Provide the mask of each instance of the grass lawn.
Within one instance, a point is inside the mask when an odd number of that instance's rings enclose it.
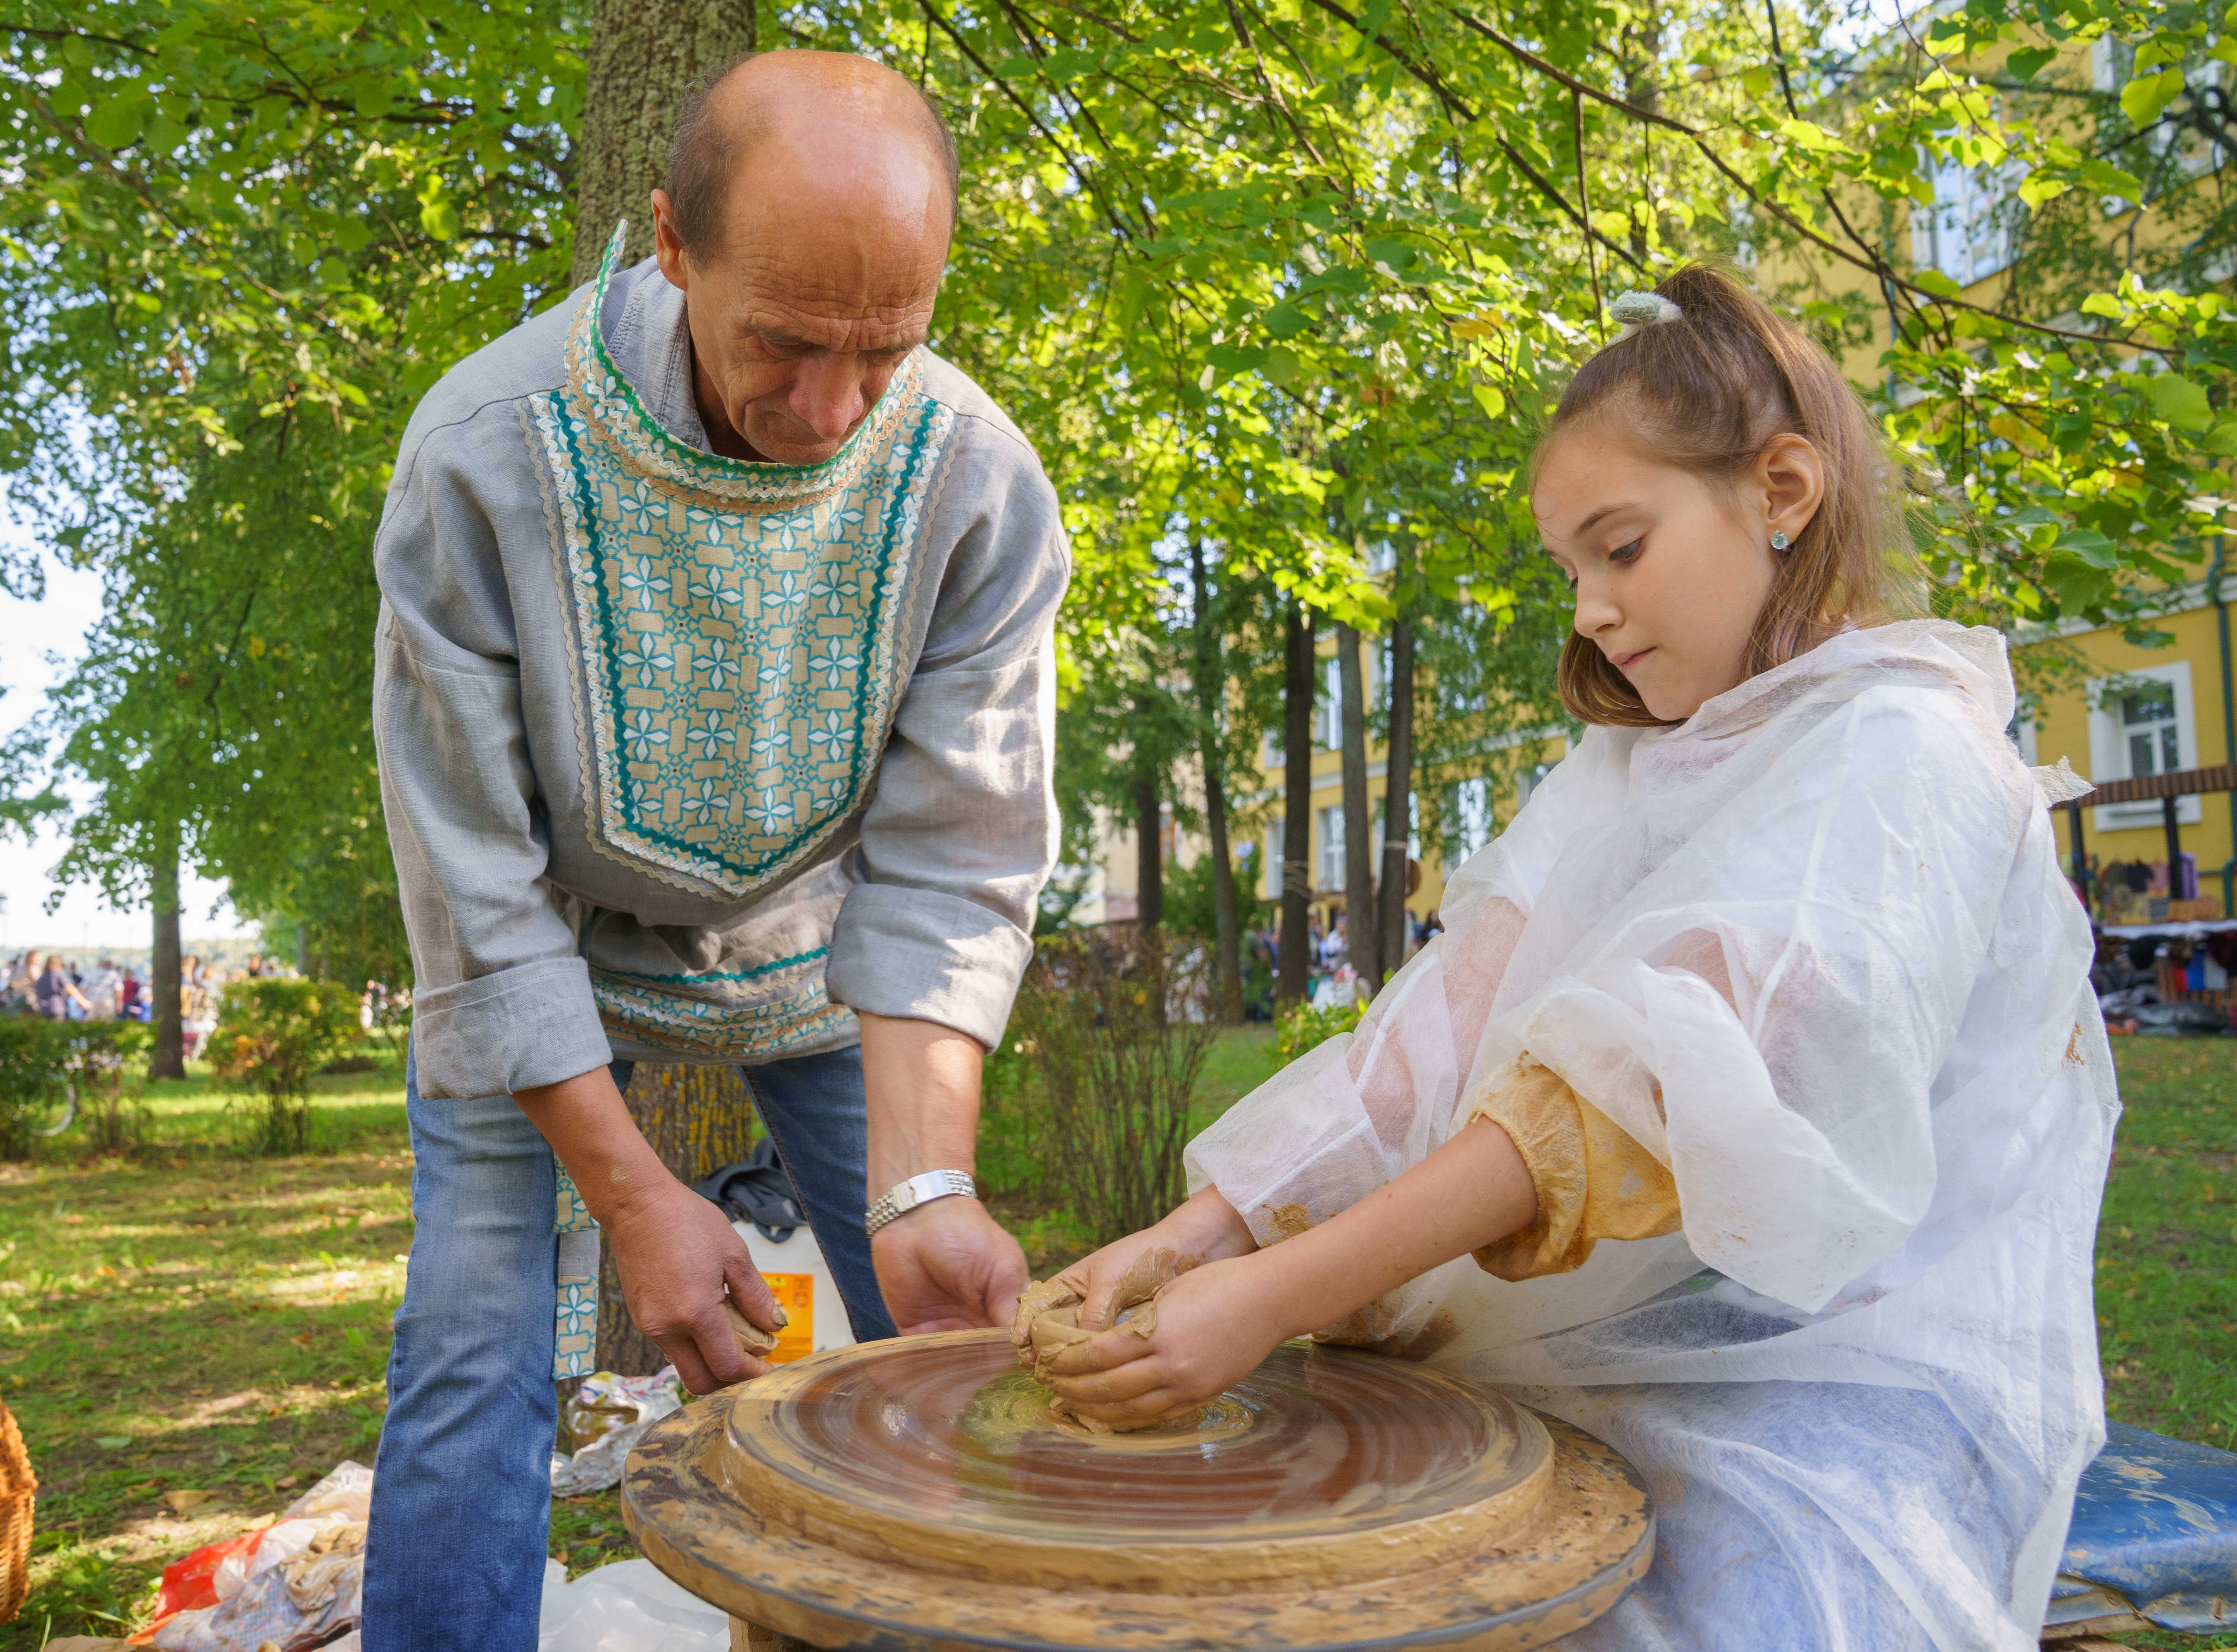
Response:
[[[0,1167],[0,1394],[20,1418],[41,1482],[32,1597],[16,1623],[0,1626],[0,1652],[34,1652],[49,1635],[115,1634],[143,1617],[161,1566],[285,1504],[298,1489],[346,1457],[369,1463],[379,1426],[383,1364],[409,1240],[409,1160],[399,1072],[392,1066],[369,1075],[320,1079],[309,1155],[262,1159],[245,1151],[246,1122],[202,1080],[150,1087],[150,1147],[133,1159],[79,1160],[66,1145],[46,1161]],[[2112,1415],[2166,1433],[2237,1447],[2237,1041],[2115,1039],[2127,1107],[2099,1235],[2100,1325]],[[631,1553],[612,1493],[555,1504],[551,1550],[576,1572]],[[1260,1082],[1273,1067],[1270,1027],[1225,1033],[1206,1063],[1201,1109],[1205,1122]],[[1044,1268],[1068,1248],[1059,1225],[1032,1237]],[[165,1492],[214,1493],[182,1510],[166,1505]],[[2237,1646],[2236,1637],[2162,1644]]]

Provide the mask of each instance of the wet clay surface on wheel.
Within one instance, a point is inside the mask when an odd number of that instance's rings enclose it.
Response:
[[[818,1357],[698,1403],[658,1426],[630,1459],[624,1504],[640,1548],[674,1578],[736,1616],[822,1646],[879,1648],[1329,1648],[1401,1645],[1515,1648],[1540,1645],[1600,1616],[1644,1570],[1652,1550],[1652,1517],[1639,1479],[1608,1448],[1490,1392],[1415,1365],[1349,1351],[1284,1346],[1249,1379],[1179,1424],[1146,1433],[1087,1438],[1046,1414],[1047,1394],[1017,1366],[1004,1333],[987,1331],[874,1344]]]

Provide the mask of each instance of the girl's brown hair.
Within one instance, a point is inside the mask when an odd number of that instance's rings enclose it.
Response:
[[[1884,624],[1903,602],[1908,567],[1887,463],[1862,400],[1825,352],[1736,280],[1714,267],[1692,264],[1672,273],[1653,289],[1681,312],[1678,319],[1642,324],[1588,359],[1567,387],[1537,455],[1561,432],[1594,418],[1619,421],[1644,451],[1723,488],[1735,485],[1777,434],[1798,434],[1818,450],[1825,466],[1825,495],[1815,515],[1784,553],[1749,643],[1745,668],[1750,677],[1803,654],[1847,623]],[[1564,707],[1587,724],[1664,727],[1594,641],[1573,631],[1565,642],[1557,679]]]

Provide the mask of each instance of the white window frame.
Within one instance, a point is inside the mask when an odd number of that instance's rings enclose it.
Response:
[[[2110,677],[2091,679],[2087,685],[2092,779],[2099,782],[2131,778],[2128,742],[2120,714],[2119,693],[2109,686],[2123,681],[2148,680],[2166,683],[2173,689],[2180,768],[2188,770],[2200,767],[2190,661],[2178,661],[2167,665],[2141,668]],[[2165,818],[2162,804],[2157,800],[2093,806],[2093,828],[2099,832],[2132,830],[2160,826]],[[2203,819],[2202,800],[2194,794],[2178,800],[2177,824],[2194,826]]]
[[[2016,717],[2008,734],[2012,739],[2023,763],[2031,767],[2040,766],[2038,727],[2032,718]]]
[[[1912,259],[1917,267],[1937,269],[1963,287],[1990,277],[2011,265],[2013,251],[2009,224],[1999,220],[1999,209],[2015,191],[2023,172],[2009,163],[1998,168],[1972,168],[1955,160],[1933,160],[1926,170],[1935,194],[1933,203],[1912,207]]]
[[[1345,861],[1346,842],[1344,812],[1341,803],[1319,808],[1316,832],[1318,852],[1315,862],[1319,874],[1317,887],[1324,892],[1345,888]]]
[[[1458,781],[1453,792],[1456,833],[1463,862],[1488,846],[1495,834],[1490,782],[1480,776]]]
[[[1336,655],[1330,655],[1323,661],[1323,693],[1318,708],[1318,742],[1321,750],[1340,751],[1342,744],[1342,701],[1341,661]]]
[[[1525,766],[1517,773],[1517,811],[1527,806],[1532,795],[1560,760]]]

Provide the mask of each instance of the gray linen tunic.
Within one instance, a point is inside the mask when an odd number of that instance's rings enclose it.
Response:
[[[695,408],[683,299],[650,261],[616,273],[460,363],[421,402],[405,435],[374,550],[382,595],[373,708],[385,800],[416,971],[414,1046],[421,1095],[462,1099],[556,1083],[621,1056],[750,1063],[848,1046],[859,1037],[851,1010],[940,1022],[990,1045],[999,1039],[1031,946],[1032,915],[1054,859],[1053,622],[1069,571],[1055,496],[1027,442],[972,381],[925,349],[913,353],[842,452],[815,468],[744,464],[709,454]]]

